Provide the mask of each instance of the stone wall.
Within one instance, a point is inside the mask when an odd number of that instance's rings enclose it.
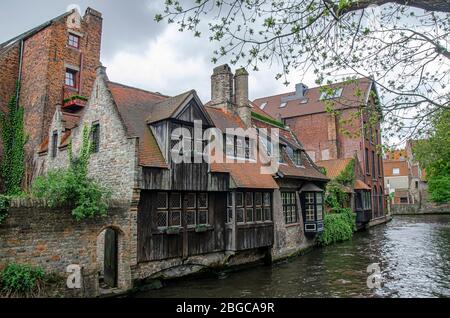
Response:
[[[274,235],[274,244],[271,251],[272,260],[276,261],[285,258],[295,255],[315,244],[315,239],[308,239],[305,235],[304,230],[304,226],[300,201],[298,191],[301,187],[298,182],[293,182],[291,183],[287,180],[283,180],[278,182],[281,190],[275,190],[273,197]],[[286,225],[284,214],[282,209],[281,192],[282,190],[297,191],[298,218],[299,216],[298,223]]]
[[[444,204],[426,203],[421,205],[419,204],[391,204],[391,215],[403,215],[426,214],[450,214],[450,203]]]
[[[81,147],[84,127],[90,128],[95,123],[99,124],[100,137],[99,152],[91,154],[89,165],[89,175],[112,191],[113,198],[128,201],[132,200],[133,190],[136,186],[138,171],[137,139],[128,137],[121,119],[106,83],[107,78],[103,71],[99,71],[99,75],[94,84],[94,89],[84,112],[76,128],[72,129],[72,146],[74,155],[78,154]],[[61,168],[68,166],[68,148],[58,150],[56,159],[52,157],[50,141],[47,154],[38,158],[39,173],[44,173],[50,170]],[[51,135],[54,130],[58,131],[59,138],[61,138],[63,129],[60,111],[56,110],[48,134],[51,141]]]
[[[39,203],[21,200],[12,203],[8,217],[0,226],[0,269],[9,263],[29,264],[43,267],[49,273],[57,273],[67,278],[66,269],[68,265],[75,264],[82,266],[83,280],[84,284],[82,290],[69,290],[63,282],[58,293],[67,296],[95,296],[99,294],[98,275],[101,264],[97,251],[97,242],[99,234],[106,228],[111,227],[119,234],[119,256],[118,287],[125,290],[131,288],[131,260],[136,259],[135,252],[132,242],[134,228],[130,220],[133,214],[130,210],[130,205],[125,203],[116,203],[109,209],[107,217],[90,219],[82,221],[77,221],[72,217],[70,208],[57,208],[53,209],[45,208]]]

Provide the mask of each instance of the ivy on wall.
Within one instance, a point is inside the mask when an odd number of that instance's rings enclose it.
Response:
[[[344,187],[353,187],[355,180],[355,161],[353,158],[340,174],[333,180],[327,184],[325,202],[327,207],[331,213],[326,213],[324,219],[324,231],[317,237],[317,243],[322,246],[330,245],[337,242],[349,240],[352,238],[356,225],[356,216],[350,208],[346,208],[345,205],[349,198],[348,194],[344,191]]]
[[[11,98],[7,106],[7,113],[0,113],[0,123],[1,137],[3,145],[3,157],[0,166],[0,170],[1,178],[6,195],[17,195],[21,193],[21,189],[24,172],[24,146],[26,142],[26,138],[24,130],[24,123],[23,121],[24,111],[23,107],[17,106],[17,101],[15,93]]]

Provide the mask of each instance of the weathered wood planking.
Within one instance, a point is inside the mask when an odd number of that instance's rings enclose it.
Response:
[[[174,165],[173,169],[143,168],[142,171],[142,177],[140,181],[140,188],[150,190],[168,190],[191,191],[227,191],[229,187],[229,175],[226,173],[210,173],[209,170],[208,164],[181,164],[177,165]]]
[[[210,229],[205,232],[197,233],[193,228],[186,230],[184,226],[180,233],[169,235],[158,230],[155,225],[155,221],[156,209],[152,203],[156,201],[156,191],[142,191],[138,214],[138,258],[139,262],[143,262],[190,256],[222,251],[225,249],[224,219],[225,215],[226,193],[216,192],[208,194],[209,206],[209,211],[208,215],[209,219]]]
[[[272,223],[266,224],[245,225],[237,227],[237,250],[244,250],[262,247],[265,247],[273,245],[274,237],[274,228]]]

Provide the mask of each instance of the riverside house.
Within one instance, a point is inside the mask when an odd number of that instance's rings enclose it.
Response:
[[[94,286],[115,287],[127,291],[136,281],[158,277],[176,277],[189,274],[213,266],[232,266],[280,259],[296,253],[314,244],[314,236],[323,230],[324,200],[324,188],[328,179],[311,160],[294,133],[248,100],[248,72],[240,68],[234,75],[227,64],[214,69],[211,79],[211,101],[204,106],[194,90],[172,97],[127,86],[109,81],[104,67],[98,67],[97,76],[89,100],[82,109],[69,112],[58,105],[47,136],[39,150],[38,170],[42,173],[68,164],[68,146],[71,142],[74,153],[80,148],[83,127],[92,127],[91,138],[95,148],[89,163],[89,175],[113,190],[114,196],[125,202],[128,211],[120,217],[113,217],[111,223],[101,227],[95,245],[96,252],[93,263],[97,270]],[[201,132],[217,127],[223,133],[217,138],[223,140],[223,148],[215,150],[233,162],[211,163],[201,157],[193,163],[179,163],[173,158],[181,152],[177,145],[181,141],[194,149],[199,144],[202,151],[207,144],[193,132],[199,120]],[[269,164],[275,161],[280,168],[270,173],[262,173],[267,162],[262,162],[260,158],[269,159]],[[199,153],[182,149],[183,155],[195,159]],[[228,128],[239,129],[244,133],[225,134]],[[191,133],[182,137],[178,132],[180,128]]]

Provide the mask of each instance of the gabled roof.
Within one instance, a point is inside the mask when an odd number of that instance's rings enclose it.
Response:
[[[139,164],[143,166],[166,168],[167,164],[163,156],[155,138],[148,126],[145,119],[151,114],[153,106],[169,98],[169,97],[160,94],[147,91],[112,82],[108,82],[107,84],[117,106],[118,111],[127,132],[128,137],[139,137]]]
[[[194,91],[190,91],[186,92],[174,97],[167,98],[150,108],[146,118],[147,123],[155,123],[159,121],[167,119],[173,116],[180,106],[186,101],[188,97],[194,93]]]
[[[339,176],[350,163],[353,159],[354,158],[347,158],[343,159],[337,159],[320,161],[316,162],[317,166],[325,168],[327,177],[333,179]]]
[[[76,9],[69,11],[62,14],[42,24],[23,33],[1,44],[0,45],[0,54],[7,50],[16,43],[20,41],[25,40],[51,25],[56,22],[62,19],[66,18],[76,11],[74,10]]]
[[[280,108],[283,98],[295,96],[295,92],[291,92],[282,94],[264,97],[256,99],[254,102],[259,108],[265,103],[264,111],[275,118],[285,118],[308,115],[311,114],[325,112],[329,104],[325,101],[321,101],[320,97],[322,93],[321,88],[330,88],[332,89],[343,88],[341,97],[329,100],[334,102],[333,109],[342,109],[358,107],[367,103],[368,96],[373,84],[372,80],[365,78],[361,78],[353,81],[337,83],[320,87],[310,88],[306,91],[305,98],[301,99],[288,100],[285,106]]]

